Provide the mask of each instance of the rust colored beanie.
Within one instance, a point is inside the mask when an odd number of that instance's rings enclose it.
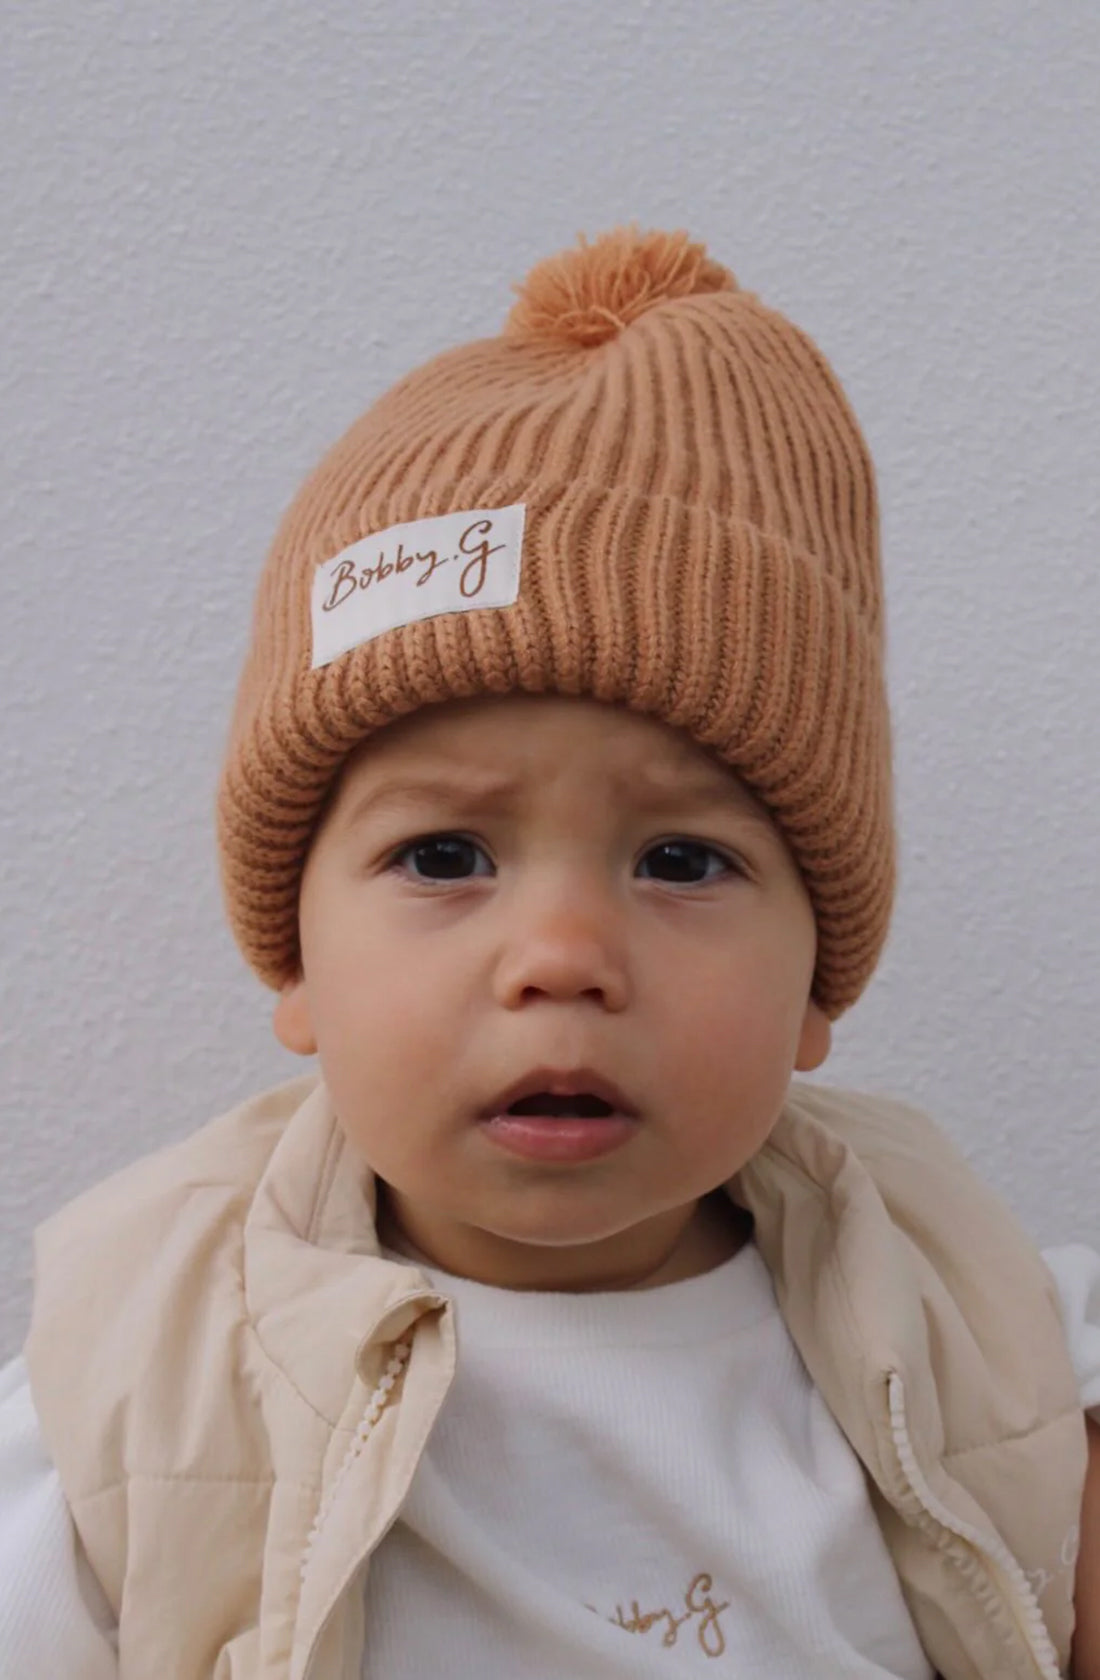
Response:
[[[895,879],[877,510],[872,467],[856,421],[825,358],[800,330],[749,293],[687,236],[622,229],[539,264],[528,277],[501,335],[440,354],[385,393],[322,460],[285,514],[263,573],[218,798],[222,875],[233,931],[250,965],[272,987],[297,972],[299,879],[316,820],[335,775],[351,750],[383,725],[432,702],[522,690],[579,695],[624,704],[684,731],[734,769],[772,813],[800,867],[817,916],[816,1000],[834,1018],[856,999],[874,970],[887,930]]]

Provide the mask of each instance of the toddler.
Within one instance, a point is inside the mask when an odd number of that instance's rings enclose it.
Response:
[[[34,1310],[25,1353],[0,1374],[0,1679],[131,1680],[661,1680],[723,1674],[786,1680],[1033,1680],[1100,1675],[1100,1403],[1100,1258],[1080,1245],[1040,1255],[942,1132],[909,1107],[791,1079],[823,1066],[833,1022],[867,986],[888,932],[895,859],[877,513],[871,463],[838,381],[812,342],[685,237],[630,229],[579,246],[533,270],[500,336],[442,354],[386,393],[319,465],[284,518],[263,576],[219,794],[219,839],[229,916],[246,959],[275,994],[275,1033],[320,1072],[255,1098],[79,1198],[38,1232]]]

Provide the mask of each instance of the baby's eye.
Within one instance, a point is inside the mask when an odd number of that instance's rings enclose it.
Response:
[[[414,880],[425,882],[459,881],[493,874],[493,864],[479,844],[460,834],[442,833],[423,837],[407,843],[392,854],[389,866],[407,870]],[[674,884],[701,884],[738,871],[731,859],[706,843],[685,839],[674,839],[652,846],[642,859],[640,874]]]
[[[391,867],[408,867],[414,879],[423,881],[462,880],[469,879],[476,873],[486,874],[490,871],[476,869],[478,858],[489,865],[489,861],[481,846],[461,835],[445,833],[423,837],[407,844],[396,851],[390,860]]]
[[[650,865],[650,877],[675,884],[696,884],[717,879],[735,872],[735,866],[729,858],[705,843],[686,839],[673,839],[655,844],[645,855],[640,868]],[[718,868],[708,872],[708,864],[716,864]]]

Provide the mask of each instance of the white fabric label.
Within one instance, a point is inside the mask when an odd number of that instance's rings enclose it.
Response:
[[[349,650],[401,625],[441,614],[510,605],[518,599],[525,503],[502,508],[458,511],[393,526],[365,537],[317,567],[312,588],[312,669],[322,667]]]

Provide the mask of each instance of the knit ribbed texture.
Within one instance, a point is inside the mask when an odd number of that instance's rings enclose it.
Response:
[[[882,664],[882,600],[874,474],[859,428],[827,362],[802,332],[746,291],[684,236],[620,231],[543,263],[528,278],[503,334],[444,353],[396,384],[353,426],[308,479],[282,522],[262,577],[219,795],[219,839],[229,918],[247,961],[273,987],[296,972],[297,904],[302,866],[322,800],[347,753],[379,727],[431,702],[519,690],[585,695],[631,707],[682,729],[738,772],[772,812],[800,866],[815,909],[819,936],[814,996],[832,1017],[853,1003],[872,973],[886,935],[894,887],[889,728]],[[521,591],[514,605],[443,614],[387,631],[316,670],[311,669],[311,586],[315,568],[363,537],[414,518],[525,503]]]

